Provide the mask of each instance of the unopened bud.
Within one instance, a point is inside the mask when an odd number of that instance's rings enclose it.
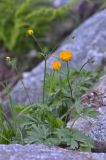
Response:
[[[10,61],[11,59],[8,55],[6,58],[6,61]]]

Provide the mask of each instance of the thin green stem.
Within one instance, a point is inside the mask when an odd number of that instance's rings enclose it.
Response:
[[[79,71],[81,72],[81,71],[85,66],[85,65],[94,63],[94,56],[93,56],[87,60],[82,66]]]
[[[52,71],[51,75],[53,82],[51,84],[50,82],[49,93],[51,92],[53,87],[51,86],[54,86],[54,79],[55,71],[53,69],[53,73]]]
[[[23,86],[27,96],[29,100],[30,106],[32,103],[30,97],[26,88],[22,79],[20,78],[20,80]],[[18,71],[17,67],[15,67],[16,72],[18,76],[21,77],[19,72]]]
[[[75,118],[72,123],[70,127],[70,130],[72,130],[75,123],[81,116],[80,116],[76,118]]]
[[[70,128],[71,131],[73,127],[78,118],[77,118],[75,119],[74,119]]]
[[[45,87],[46,73],[46,64],[47,66],[46,62],[47,56],[45,53],[40,55],[43,55],[44,59],[44,73],[43,86],[43,105],[45,102]],[[38,46],[41,51],[43,51],[41,46],[40,43],[39,43],[34,35],[32,35],[32,37],[34,41]]]
[[[80,73],[82,70],[85,66],[86,65],[88,64],[88,61],[84,63],[80,69]]]
[[[42,51],[42,47],[41,47],[40,43],[39,43],[34,35],[32,35],[32,37],[34,41],[38,46],[41,51]]]
[[[10,111],[13,106],[13,103],[11,97],[8,87],[6,86],[1,82],[0,83],[0,84],[6,91],[7,96],[9,100],[11,106]]]
[[[2,114],[4,118],[11,128],[11,129],[14,133],[15,135],[15,130],[14,129],[16,128],[16,124],[14,128],[11,122],[10,122],[8,118],[4,112],[3,110],[2,113]]]
[[[0,137],[7,141],[7,143],[8,141],[10,145],[11,141],[9,140],[1,134],[0,133]]]
[[[2,85],[5,90],[6,88],[7,95],[9,99],[11,107],[10,108],[10,113],[11,111],[10,115],[11,113],[11,117],[13,121],[14,126],[13,124],[12,126],[12,123],[9,121],[8,116],[9,115],[5,115],[7,114],[3,111],[5,110],[2,110],[2,114],[5,120],[9,125],[15,136],[15,130],[17,127],[16,117],[14,115],[14,111],[13,107],[14,109],[13,103],[11,97],[11,95],[9,93],[8,87],[6,87],[2,82],[1,85]],[[4,127],[4,129],[5,129],[5,128]]]
[[[69,76],[70,72],[69,69],[69,65],[67,61],[67,80],[69,87],[71,95],[71,99],[72,97],[72,87],[70,83]]]
[[[13,120],[15,128],[14,126],[15,129],[16,127],[16,121],[14,115],[14,109],[13,111],[14,106],[12,105],[14,105],[9,91],[8,87],[6,86],[2,83],[0,83],[3,87],[5,90],[6,88],[7,95],[10,103],[9,107],[12,120]],[[6,120],[8,120],[7,116],[8,117],[9,116],[8,113],[4,113],[4,110],[2,114],[5,114],[4,117],[7,122],[10,122]],[[10,105],[11,105],[11,106],[10,107]]]
[[[47,66],[46,61],[46,56],[44,59],[44,75],[43,88],[43,105],[45,101],[45,86],[46,74],[46,64]]]

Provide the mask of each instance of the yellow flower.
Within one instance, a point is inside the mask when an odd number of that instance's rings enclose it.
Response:
[[[61,52],[60,53],[60,59],[63,61],[67,62],[72,59],[73,56],[72,52],[69,51],[69,50],[65,50]]]
[[[31,35],[29,36],[33,35],[34,31],[32,29],[28,29],[27,31],[28,35]]]
[[[58,61],[54,61],[52,64],[52,69],[55,70],[59,70],[61,67],[61,63]]]

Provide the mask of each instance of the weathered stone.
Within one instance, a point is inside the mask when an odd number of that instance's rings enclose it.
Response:
[[[83,105],[89,107],[93,107],[98,108],[102,106],[106,106],[106,75],[105,75],[100,78],[99,79],[97,83],[95,84],[93,88],[88,91],[88,92],[83,95],[82,95],[81,99],[81,103],[83,103]]]
[[[97,119],[86,117],[80,117],[75,123],[73,127],[79,130],[86,135],[92,138],[95,142],[95,147],[94,147],[96,151],[100,152],[103,151],[101,152],[106,152],[106,107],[101,106],[101,107],[96,110],[100,112],[100,114]],[[70,120],[67,124],[67,126],[69,129],[72,123],[72,120]]]
[[[57,60],[59,56],[59,52],[66,49],[71,50],[73,53],[73,58],[71,62],[70,61],[70,66],[71,68],[75,68],[78,66],[80,66],[86,62],[90,57],[94,56],[95,61],[93,64],[89,65],[86,66],[86,69],[91,69],[95,67],[96,66],[101,65],[103,59],[106,54],[106,41],[105,43],[106,35],[106,30],[105,32],[106,26],[106,10],[104,10],[90,18],[85,22],[78,28],[61,44],[60,48],[55,51],[47,61],[47,69],[49,72],[51,68],[51,64],[56,58]],[[44,62],[42,62],[39,66],[35,68],[30,72],[26,75],[29,75],[21,80],[23,81],[25,87],[26,89],[25,89],[24,89],[21,81],[17,84],[13,90],[12,89],[11,96],[12,98],[15,103],[22,103],[29,104],[29,100],[27,95],[26,90],[27,89],[27,91],[31,101],[34,102],[38,99],[42,92],[41,87],[42,89],[42,84],[44,68]],[[71,37],[75,36],[75,38],[74,39]],[[65,65],[65,63],[62,64]]]
[[[96,109],[96,110],[100,112],[100,114],[96,119],[88,117],[80,117],[75,123],[73,127],[79,130],[88,136],[90,136],[95,142],[95,150],[101,152],[106,152],[106,75],[103,75],[98,81],[93,88],[92,88],[85,94],[81,97],[81,102],[84,106],[85,107],[92,107]],[[67,127],[70,128],[73,122],[71,121],[73,121],[71,118],[70,120],[67,124]]]
[[[0,145],[0,160],[101,160],[106,160],[106,154],[104,153],[87,153],[75,151],[71,151],[69,150],[63,149],[56,147],[50,147],[52,148],[42,145],[29,145],[23,146],[16,144],[12,145]]]
[[[67,3],[69,0],[53,0],[53,5],[56,7],[58,7]]]
[[[105,75],[101,77],[97,83],[95,84],[95,88],[103,94],[104,94],[105,97],[106,91],[106,73]]]
[[[85,94],[81,97],[81,103],[84,103],[82,104],[86,106],[84,107],[94,107],[98,112],[99,110],[100,114],[97,119],[95,119],[87,117],[82,117],[77,120],[74,125],[74,129],[75,128],[79,130],[85,134],[91,137],[95,142],[95,150],[98,151],[106,152],[106,75],[105,75],[101,77],[95,85],[94,88],[91,89]],[[72,119],[69,119],[71,120],[67,123],[67,126],[69,129],[72,123]]]

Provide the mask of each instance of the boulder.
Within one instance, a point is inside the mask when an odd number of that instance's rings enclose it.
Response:
[[[51,63],[55,60],[59,58],[59,52],[67,49],[73,52],[73,58],[71,62],[70,61],[70,66],[71,68],[75,68],[79,66],[82,66],[89,58],[94,56],[95,63],[85,66],[87,67],[85,68],[89,70],[94,68],[97,66],[101,66],[102,64],[102,62],[106,54],[106,30],[105,32],[106,26],[106,9],[96,14],[87,20],[81,25],[76,29],[74,31],[71,35],[66,38],[66,39],[54,53],[48,58],[47,63],[47,71],[50,71],[51,69]],[[19,81],[15,87],[13,89],[10,94],[13,101],[18,104],[21,103],[29,104],[29,102],[28,95],[29,95],[31,102],[35,102],[39,97],[42,93],[42,86],[44,67],[44,62],[42,62],[35,68],[30,72],[25,75],[27,76],[23,76],[23,79]],[[25,88],[23,87],[22,82],[23,81]],[[5,102],[5,106],[7,106],[7,103],[9,102]],[[65,66],[65,63],[62,64]],[[27,89],[27,94],[26,92]]]
[[[95,85],[94,88],[90,89],[88,93],[84,94],[81,98],[82,100],[82,97],[86,99],[82,102],[84,105],[86,100],[86,106],[91,107],[95,107],[95,109],[99,112],[99,116],[96,119],[88,117],[83,117],[81,116],[75,123],[73,127],[79,130],[86,135],[90,137],[94,140],[95,144],[94,148],[96,151],[97,152],[105,152],[106,154],[106,75],[105,75],[101,77]],[[73,120],[71,118],[67,124],[67,126],[69,129],[71,125]],[[86,96],[90,97],[91,100],[89,100]],[[100,99],[101,99],[101,101],[97,101]],[[96,92],[95,93],[95,94],[92,93]],[[92,96],[94,97],[91,97]]]
[[[68,0],[53,0],[53,5],[56,7],[58,7],[67,3],[68,2],[70,1]]]
[[[96,110],[98,110],[100,114],[97,119],[86,117],[80,117],[75,123],[73,127],[73,128],[77,129],[86,135],[90,137],[94,140],[94,150],[97,152],[105,152],[106,154],[106,107],[102,107],[101,105],[101,107]],[[72,123],[72,120],[70,120],[67,124],[67,126],[69,129]]]
[[[58,147],[48,147],[44,145],[28,145],[24,146],[16,144],[12,144],[14,145],[0,145],[0,160],[101,160],[106,160],[106,154],[104,153],[87,153],[76,151],[72,151],[64,149],[62,149]]]

